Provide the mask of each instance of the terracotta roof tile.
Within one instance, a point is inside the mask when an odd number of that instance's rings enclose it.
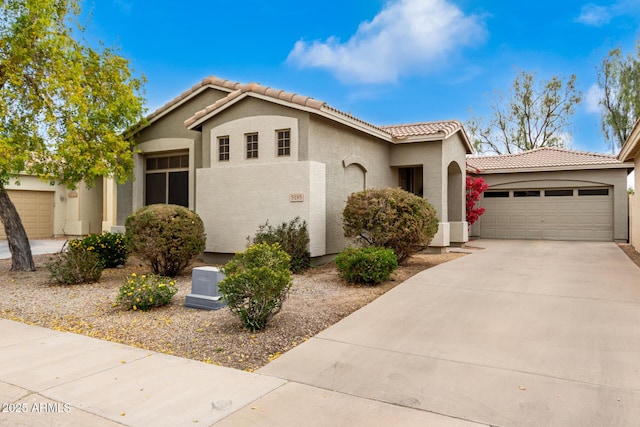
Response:
[[[388,137],[391,142],[394,137],[401,140],[409,137],[442,135],[445,139],[463,128],[462,124],[456,120],[450,121],[426,122],[380,127],[360,119],[350,114],[331,107],[324,102],[313,98],[282,90],[275,89],[255,83],[243,84],[218,79],[214,77],[210,77],[180,96],[188,96],[206,84],[216,84],[232,90],[227,96],[199,111],[185,121],[185,126],[190,127],[220,108],[246,93],[252,93],[272,98],[293,104],[314,109],[333,117],[345,120],[349,123],[366,128]],[[177,101],[173,100],[168,106]]]
[[[418,123],[386,126],[381,127],[381,128],[397,138],[426,135],[442,134],[445,138],[462,129],[462,124],[458,121],[452,120],[450,121],[422,122]]]
[[[467,157],[467,163],[474,168],[480,170],[480,172],[498,170],[509,170],[539,168],[554,168],[611,165],[623,165],[616,157],[612,155],[571,150],[549,147],[544,147],[515,154],[480,157]]]
[[[193,86],[151,113],[147,117],[147,121],[152,121],[159,116],[193,94],[197,92],[204,87],[211,85],[227,89],[230,92],[236,90],[240,85],[240,83],[218,78],[214,76],[209,76]]]

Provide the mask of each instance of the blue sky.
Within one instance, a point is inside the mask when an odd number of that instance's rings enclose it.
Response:
[[[147,77],[145,92],[149,113],[209,75],[244,83],[252,82],[313,97],[376,125],[455,119],[465,122],[473,116],[488,118],[497,92],[507,93],[518,69],[534,73],[540,81],[555,75],[567,79],[574,73],[583,98],[572,119],[570,142],[573,149],[601,152],[611,152],[602,135],[597,104],[597,69],[610,50],[619,46],[626,53],[634,52],[636,39],[640,30],[640,0],[552,1],[508,2],[500,0],[365,0],[306,2],[287,0],[219,0],[178,2],[166,0],[102,0],[82,3],[84,14],[91,13],[86,35],[89,40],[102,40],[107,46],[119,48],[121,55],[129,59],[133,68]]]

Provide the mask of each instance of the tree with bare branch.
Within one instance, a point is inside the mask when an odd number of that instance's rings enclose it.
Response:
[[[492,152],[498,154],[510,154],[542,147],[565,147],[571,118],[575,108],[582,98],[575,85],[576,78],[574,74],[566,81],[556,76],[545,82],[536,83],[535,74],[520,71],[516,76],[508,97],[500,92],[492,105],[493,115],[492,119],[473,118],[466,124],[473,140],[474,148],[479,152]]]

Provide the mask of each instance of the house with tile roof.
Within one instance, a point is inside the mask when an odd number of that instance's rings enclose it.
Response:
[[[628,213],[627,176],[633,168],[633,164],[623,162],[614,156],[549,147],[545,147],[515,154],[483,157],[469,157],[467,161],[469,173],[482,177],[490,187],[481,197],[480,206],[487,210],[471,228],[471,235],[484,238],[614,241],[626,242],[628,238]]]
[[[627,140],[623,146],[617,158],[623,162],[633,162],[635,168],[634,183],[635,194],[629,196],[630,214],[629,222],[630,226],[630,236],[629,241],[636,251],[640,251],[640,195],[637,193],[640,192],[640,118],[635,124]]]
[[[246,85],[209,76],[148,116],[146,126],[136,133],[135,179],[124,185],[111,185],[106,192],[105,225],[122,226],[130,213],[143,206],[155,203],[172,203],[185,206],[197,212],[204,221],[207,235],[206,254],[229,254],[246,249],[247,239],[265,222],[276,224],[299,217],[307,222],[310,235],[310,251],[313,258],[337,253],[349,243],[343,235],[341,214],[349,194],[368,188],[400,187],[426,198],[436,208],[440,222],[439,231],[431,243],[434,248],[461,245],[468,240],[468,227],[465,221],[465,191],[466,155],[472,153],[472,147],[461,123],[454,121],[429,122],[378,127],[316,99],[252,83]]]

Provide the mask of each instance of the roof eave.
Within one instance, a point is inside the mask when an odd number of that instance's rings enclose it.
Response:
[[[276,104],[325,117],[333,121],[361,131],[386,141],[391,142],[391,135],[387,133],[369,126],[361,122],[333,112],[333,109],[317,108],[307,106],[280,99],[254,92],[248,91],[243,93],[216,109],[198,118],[187,125],[187,129],[194,130],[201,127],[204,122],[248,96],[267,101]]]
[[[611,169],[633,169],[633,164],[628,162],[624,163],[608,164],[580,165],[554,166],[537,167],[515,168],[499,168],[493,169],[481,168],[479,173],[484,175],[487,174],[523,173],[534,172],[546,172],[567,171],[588,170]]]
[[[398,137],[392,137],[392,143],[397,145],[402,144],[418,143],[425,142],[442,141],[447,138],[444,132],[441,131],[433,134],[417,135]]]
[[[634,160],[637,154],[640,149],[640,117],[636,122],[627,140],[623,146],[618,156],[619,160],[624,162]]]

